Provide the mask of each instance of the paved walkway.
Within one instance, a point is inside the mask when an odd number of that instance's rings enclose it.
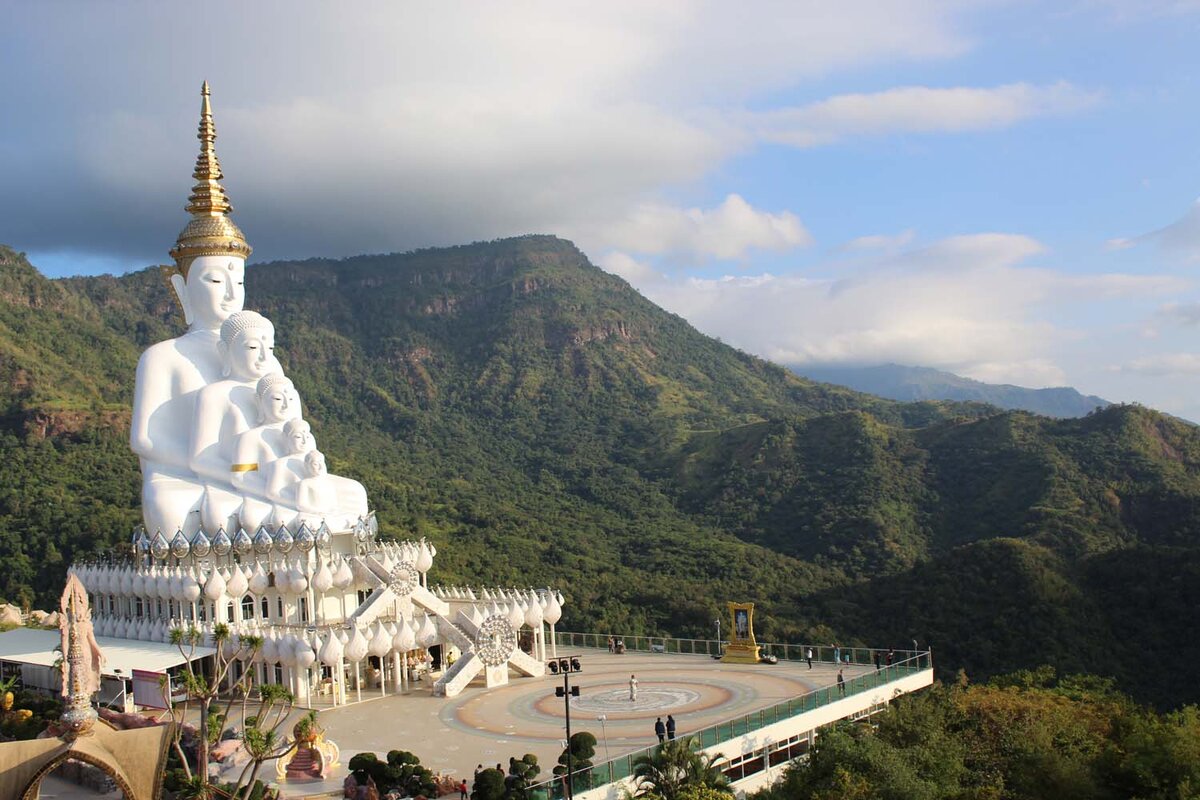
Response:
[[[513,678],[509,685],[489,691],[476,684],[454,699],[433,698],[426,687],[402,695],[321,711],[319,720],[330,738],[342,748],[342,766],[330,780],[320,783],[284,785],[285,795],[299,795],[340,787],[351,755],[368,750],[383,756],[389,749],[411,750],[432,770],[470,779],[477,764],[507,767],[508,757],[534,753],[547,777],[564,747],[564,704],[553,694],[562,677],[548,675],[541,679]],[[835,681],[837,668],[830,664],[781,663],[777,665],[728,665],[703,656],[632,653],[614,655],[602,650],[573,650],[559,655],[580,654],[584,670],[571,676],[572,684],[580,686],[581,696],[572,700],[572,731],[588,730],[597,737],[596,763],[655,743],[654,719],[673,714],[679,736],[748,712],[764,708]],[[638,676],[638,700],[630,703],[628,685],[630,674]],[[857,665],[846,668],[847,679],[871,668]]]

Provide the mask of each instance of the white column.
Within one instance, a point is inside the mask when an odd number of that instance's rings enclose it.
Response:
[[[403,691],[403,676],[401,662],[401,654],[393,651],[392,658],[393,675],[392,676],[394,688],[398,691]]]

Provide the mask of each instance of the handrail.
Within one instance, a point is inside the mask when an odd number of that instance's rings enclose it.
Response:
[[[671,654],[720,656],[729,640],[693,639],[673,637],[587,633],[556,631],[554,638],[557,645],[565,647],[589,647],[607,650],[607,642],[610,636],[623,641],[627,652],[663,653]],[[880,655],[880,666],[884,666],[888,652],[893,653],[893,664],[930,651],[926,650],[894,648],[875,648],[827,645],[760,642],[758,647],[763,655],[771,654],[785,661],[805,662],[808,649],[813,650],[813,662],[866,665],[873,666],[875,653]],[[838,657],[835,662],[835,650]]]
[[[919,651],[905,660],[847,679],[841,690],[836,683],[818,688],[776,705],[716,723],[688,736],[698,740],[701,750],[816,709],[846,697],[868,691],[884,684],[932,667],[931,651]],[[633,776],[635,759],[654,753],[660,745],[652,746],[602,762],[572,776],[573,794],[604,786]],[[530,797],[547,797],[551,800],[562,800],[566,793],[565,779],[560,776],[529,787]]]

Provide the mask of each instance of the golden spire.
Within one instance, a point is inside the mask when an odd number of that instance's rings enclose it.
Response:
[[[219,181],[223,176],[215,150],[216,132],[211,110],[209,85],[206,80],[201,87],[202,103],[197,137],[201,144],[193,176],[196,180],[186,208],[193,218],[181,233],[170,253],[176,264],[175,270],[185,277],[192,261],[197,257],[207,255],[232,255],[245,259],[252,252],[239,228],[227,216],[233,209]]]
[[[205,81],[202,87],[202,106],[197,138],[202,142],[193,176],[198,181],[193,187],[186,210],[194,215],[216,216],[232,212],[232,208],[219,181],[223,177],[215,150],[216,131],[211,112],[209,84]]]

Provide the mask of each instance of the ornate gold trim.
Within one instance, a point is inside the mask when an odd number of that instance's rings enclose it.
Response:
[[[231,472],[238,473],[242,473],[256,471],[259,469],[259,464],[255,463],[243,463],[239,464],[235,464],[231,465]]]

